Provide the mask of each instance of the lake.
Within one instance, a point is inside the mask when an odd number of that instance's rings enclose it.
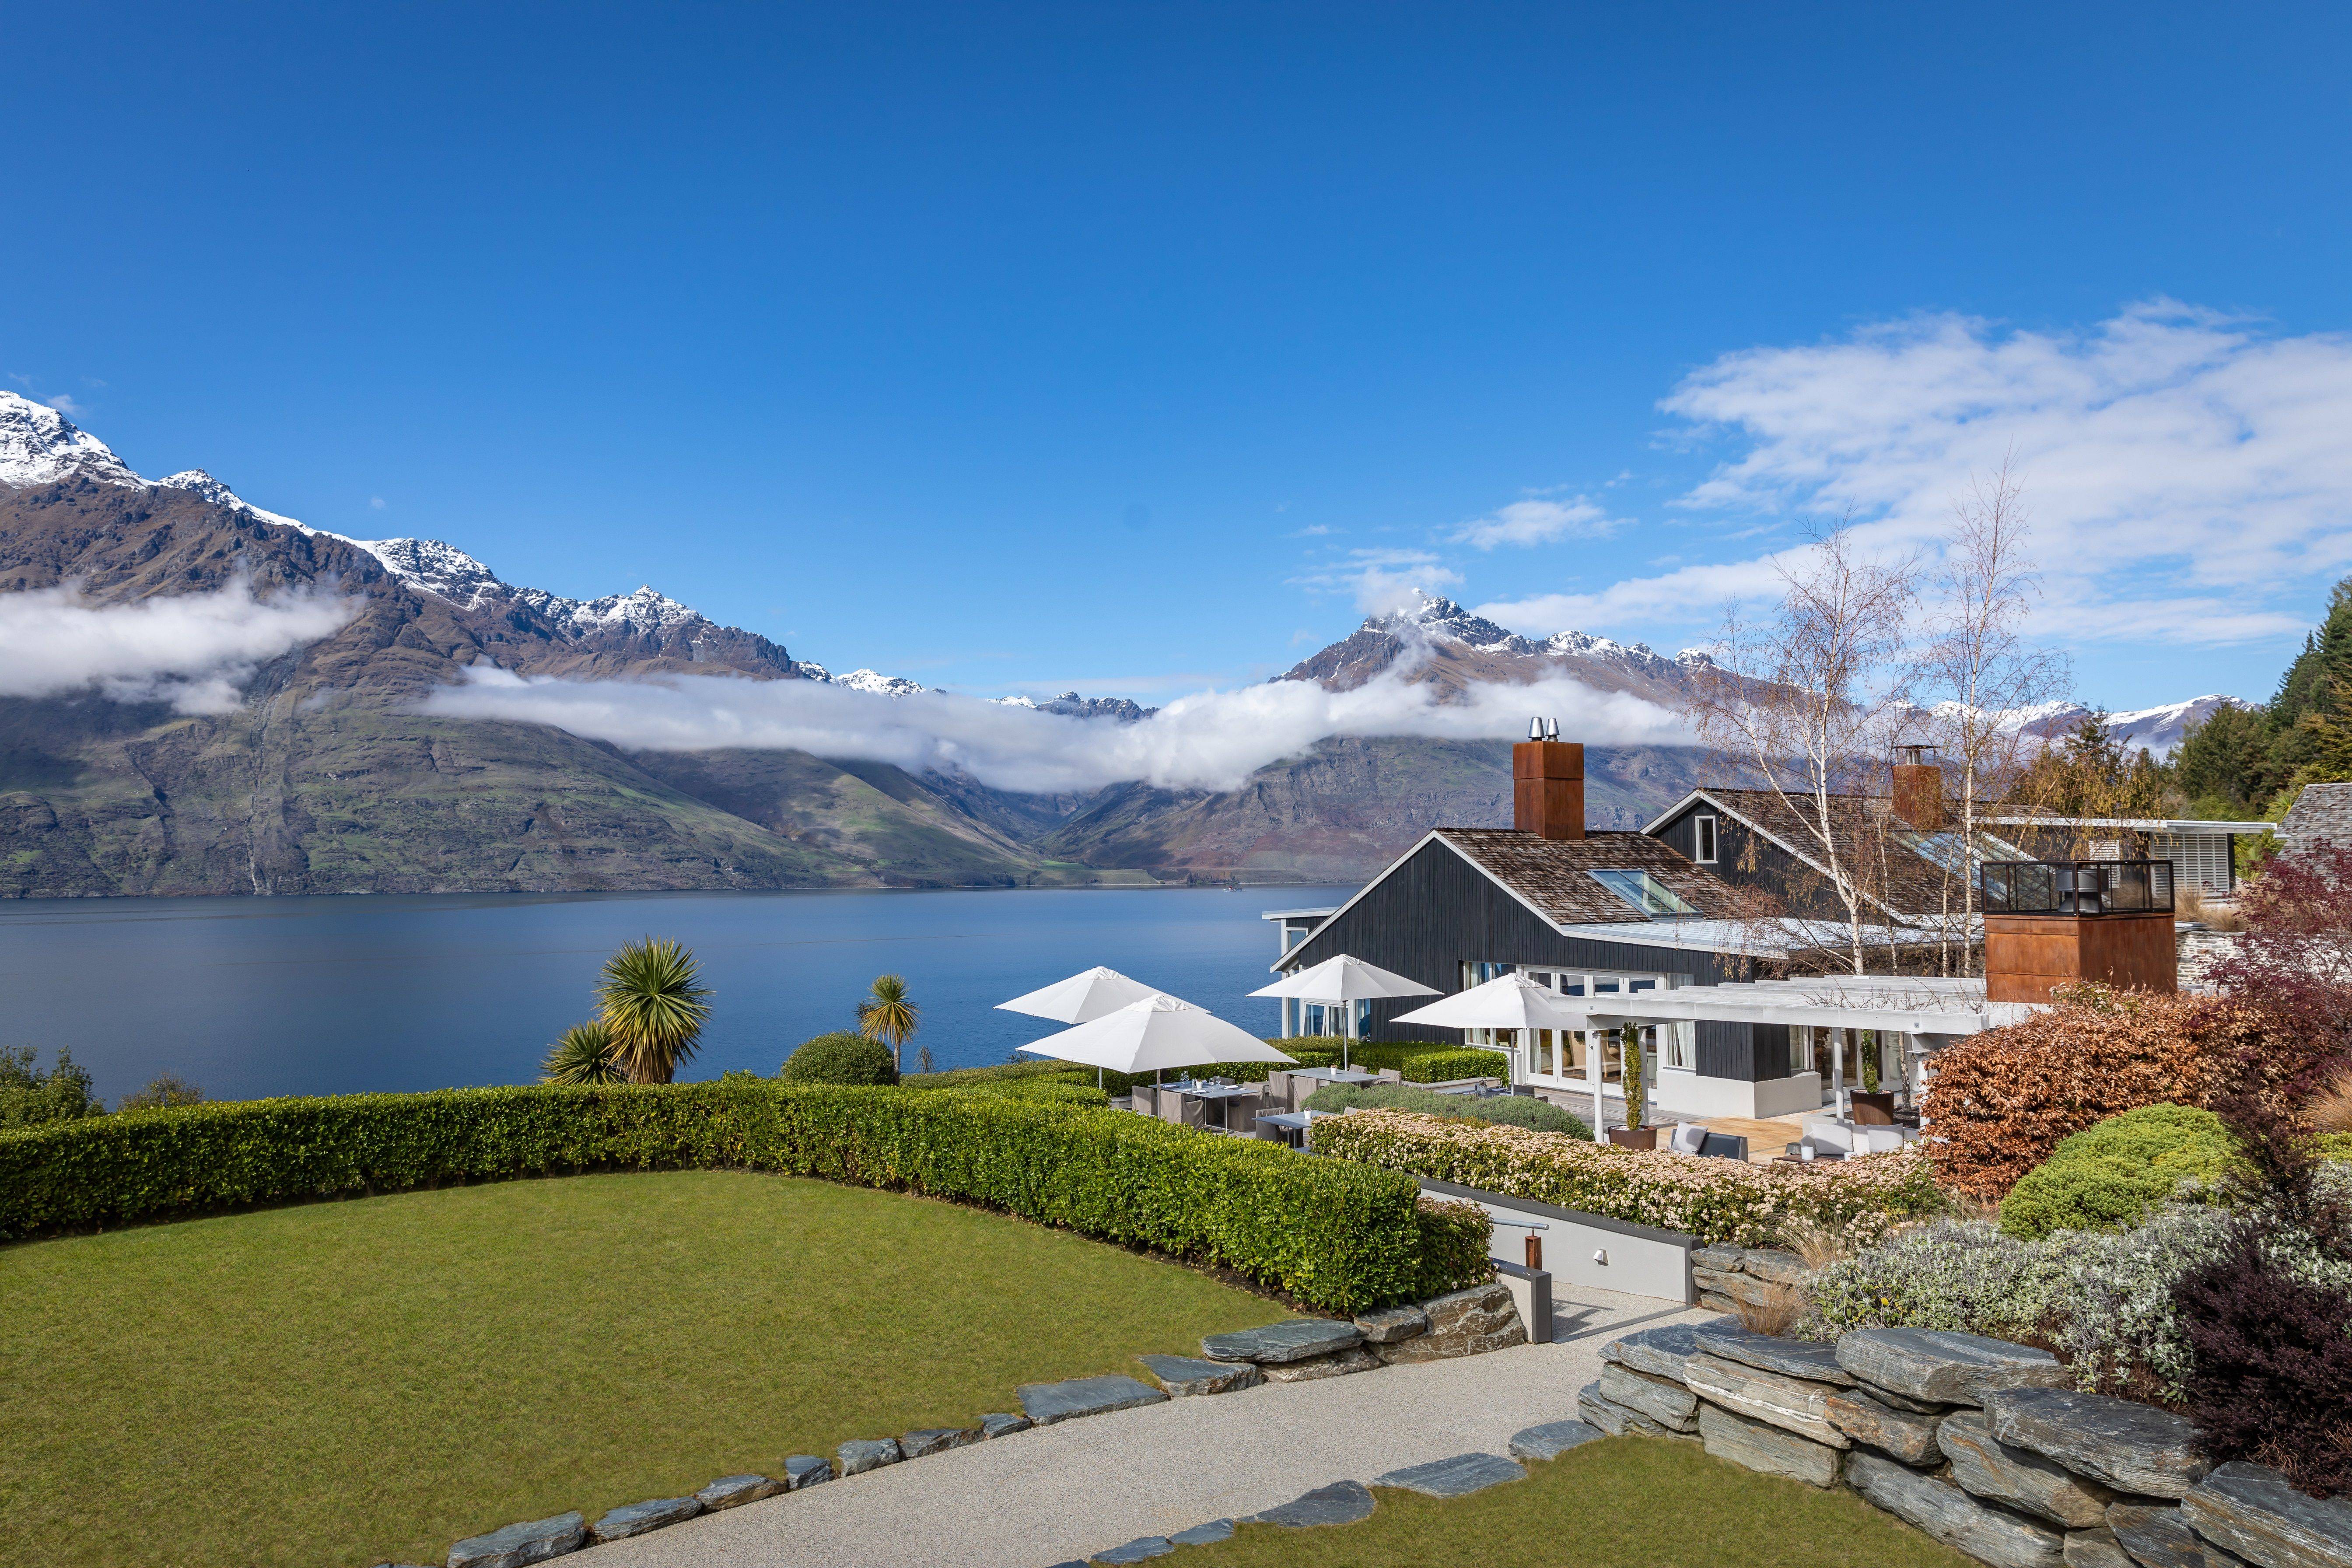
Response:
[[[924,1019],[914,1045],[929,1046],[940,1068],[999,1063],[1055,1026],[993,1009],[996,1003],[1102,963],[1264,1035],[1277,1027],[1276,1004],[1245,994],[1268,982],[1278,939],[1261,910],[1333,905],[1353,889],[1297,887],[1252,889],[841,891],[594,895],[503,894],[0,901],[0,1047],[68,1047],[110,1103],[168,1071],[222,1099],[530,1082],[553,1037],[592,1015],[591,993],[603,960],[622,942],[647,935],[680,940],[700,959],[715,1012],[684,1079],[713,1078],[730,1068],[771,1074],[802,1039],[854,1024],[854,1007],[876,974],[903,973]]]

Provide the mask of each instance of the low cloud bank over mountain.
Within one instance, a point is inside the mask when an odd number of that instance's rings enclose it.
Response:
[[[240,686],[261,663],[332,634],[352,618],[354,603],[325,591],[295,592],[261,599],[241,582],[216,591],[104,605],[89,603],[73,584],[0,595],[0,696],[48,698],[92,689],[119,700],[168,700],[182,713],[224,713],[240,705]]]
[[[1076,717],[934,691],[893,698],[814,681],[767,681],[690,675],[623,681],[531,678],[478,667],[463,684],[435,689],[421,709],[428,716],[539,722],[633,750],[683,752],[736,748],[799,750],[827,758],[886,762],[908,770],[960,773],[997,789],[1051,794],[1135,781],[1171,789],[1233,790],[1267,764],[1301,752],[1324,737],[1402,736],[1463,740],[1523,737],[1530,715],[1558,717],[1564,735],[1597,743],[1671,743],[1685,737],[1681,720],[1654,702],[1564,679],[1473,685],[1445,700],[1439,687],[1391,671],[1341,691],[1307,680],[1285,680],[1182,698],[1136,721]]]

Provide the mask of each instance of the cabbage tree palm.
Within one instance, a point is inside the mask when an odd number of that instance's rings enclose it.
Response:
[[[675,941],[646,939],[623,945],[605,962],[596,994],[602,1024],[610,1031],[615,1058],[632,1083],[649,1084],[673,1082],[677,1067],[694,1056],[699,1033],[709,1015],[709,990],[698,986],[699,972],[691,952]]]
[[[542,1061],[542,1083],[560,1085],[614,1084],[628,1081],[626,1073],[616,1058],[611,1029],[600,1020],[579,1025],[563,1031]]]
[[[857,1011],[859,1032],[891,1047],[894,1068],[902,1067],[900,1059],[903,1044],[918,1031],[920,1010],[908,1000],[907,984],[902,975],[884,973],[872,983],[870,996],[860,1004]]]

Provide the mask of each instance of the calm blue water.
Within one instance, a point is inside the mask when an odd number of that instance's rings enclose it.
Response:
[[[0,901],[0,1047],[69,1047],[110,1102],[166,1071],[198,1084],[214,1099],[529,1082],[554,1035],[591,1015],[590,994],[602,961],[620,942],[646,935],[677,938],[696,951],[714,994],[714,1018],[683,1079],[710,1078],[733,1068],[772,1074],[794,1045],[816,1032],[852,1026],[854,1005],[877,973],[903,973],[925,1019],[919,1037],[940,1068],[995,1063],[1055,1026],[992,1009],[995,1004],[1096,963],[1106,963],[1263,1034],[1276,1027],[1276,1004],[1245,995],[1268,981],[1277,940],[1261,910],[1336,904],[1351,889],[1283,887],[1248,890],[870,891],[616,895],[448,895]]]

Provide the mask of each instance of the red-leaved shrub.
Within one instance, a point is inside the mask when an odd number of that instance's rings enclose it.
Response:
[[[2210,977],[2230,994],[2261,1009],[2271,1022],[2265,1032],[2295,1042],[2297,1064],[2278,1080],[2291,1100],[2299,1102],[2319,1093],[2326,1080],[2352,1066],[2352,844],[2330,843],[2275,857],[2238,898],[2248,929],[2231,957],[2215,965]]]
[[[2248,1157],[2227,1252],[2177,1281],[2172,1300],[2192,1362],[2184,1387],[2186,1414],[2200,1427],[2206,1454],[2215,1464],[2242,1458],[2277,1468],[2299,1488],[2321,1497],[2352,1492],[2352,1296],[2292,1271],[2284,1259],[2316,1252],[2338,1263],[2352,1262],[2352,1219],[2332,1191],[2318,1183],[2309,1136],[2269,1096],[2251,1093],[2223,1097],[2216,1108]]]
[[[2084,985],[2061,992],[2055,1006],[1962,1041],[1935,1057],[1923,1106],[1939,1185],[1995,1201],[2068,1136],[2120,1112],[2162,1102],[2202,1107],[2236,1086],[2226,1081],[2242,1052],[2269,1045],[2260,1016],[2228,999],[2126,992]]]

